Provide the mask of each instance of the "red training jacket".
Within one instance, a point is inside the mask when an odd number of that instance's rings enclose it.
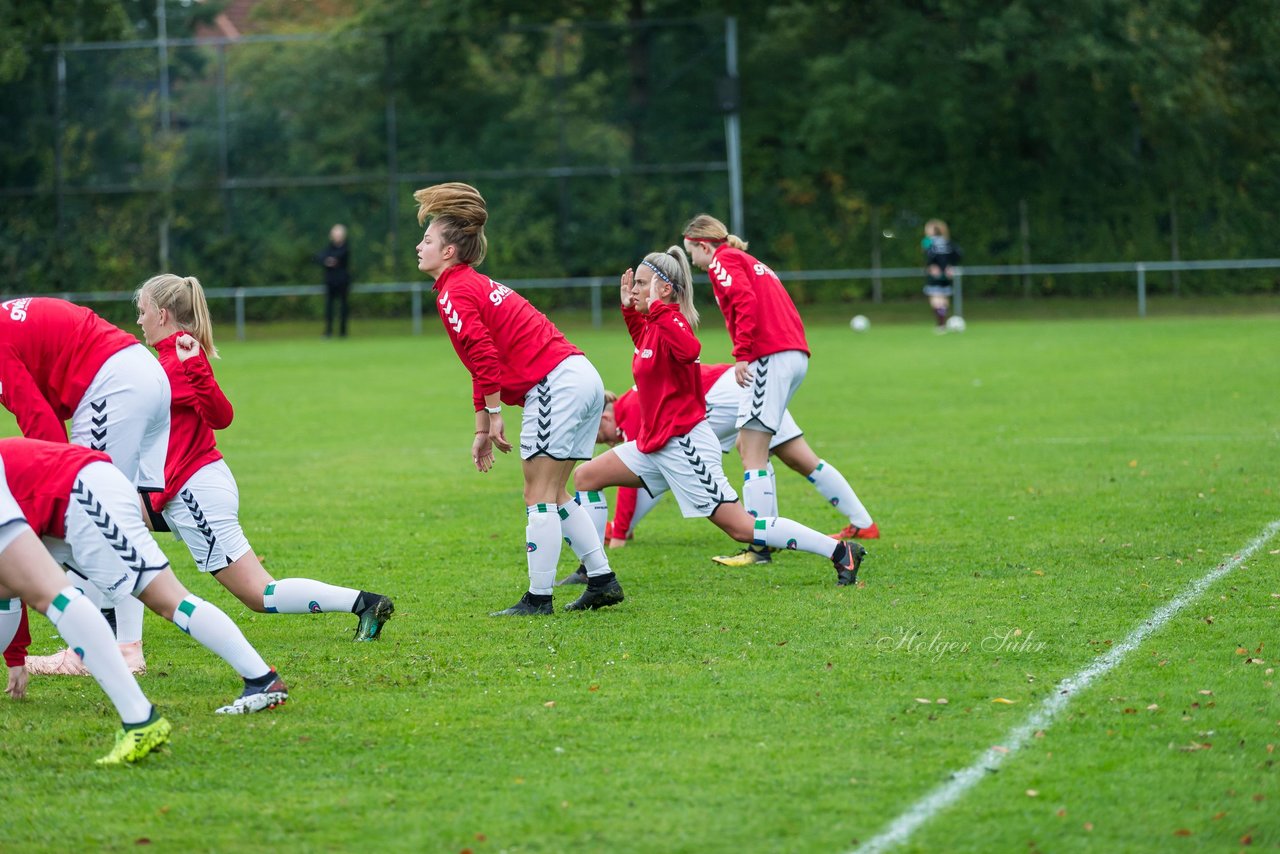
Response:
[[[701,345],[676,304],[653,302],[647,314],[628,308],[621,310],[636,347],[632,365],[640,411],[640,426],[636,435],[628,437],[635,440],[640,451],[650,453],[659,450],[672,438],[686,434],[706,417],[698,361]]]
[[[437,309],[456,352],[473,379],[473,402],[476,412],[483,408],[485,395],[500,391],[500,400],[507,405],[523,406],[527,392],[565,359],[583,353],[566,339],[548,318],[513,290],[476,271],[469,264],[450,266],[435,282]]]
[[[802,319],[791,298],[775,273],[748,253],[722,243],[716,250],[708,270],[715,300],[723,315],[733,346],[732,354],[735,361],[750,361],[779,352],[797,350],[809,355]]]
[[[64,422],[71,417],[103,363],[117,352],[139,343],[135,337],[104,320],[89,309],[59,299],[38,297],[13,299],[0,303],[0,402],[15,415],[20,429],[25,437],[65,443],[69,440]]]
[[[183,363],[176,354],[176,339],[182,332],[177,332],[155,344],[159,361],[169,379],[172,394],[170,431],[165,466],[165,487],[163,492],[148,494],[153,509],[158,513],[182,489],[191,476],[204,466],[223,458],[216,446],[214,431],[224,429],[231,424],[234,416],[233,407],[218,385],[208,358],[203,350]]]

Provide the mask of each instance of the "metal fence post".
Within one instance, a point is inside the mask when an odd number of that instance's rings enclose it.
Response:
[[[955,272],[953,278],[953,291],[954,315],[963,317],[963,270],[958,268]]]
[[[1146,269],[1145,264],[1140,262],[1136,264],[1137,278],[1138,302],[1138,314],[1141,318],[1146,316],[1146,280],[1145,275]]]
[[[411,287],[411,302],[412,334],[416,336],[422,334],[422,287],[420,283],[414,282]]]
[[[237,340],[241,341],[245,341],[245,289],[242,287],[236,287],[234,294],[236,321]]]
[[[590,284],[590,295],[592,322],[593,328],[599,329],[602,325],[602,301],[601,294],[602,280],[597,278]]]

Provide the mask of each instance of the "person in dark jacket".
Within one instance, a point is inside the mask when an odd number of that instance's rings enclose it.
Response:
[[[349,269],[349,249],[346,226],[339,224],[334,224],[330,231],[328,246],[316,256],[316,261],[323,266],[326,289],[325,320],[325,337],[331,337],[333,330],[335,310],[338,316],[338,335],[346,338],[348,325],[349,307],[348,297],[351,279]]]
[[[961,251],[951,242],[948,225],[940,219],[932,219],[926,222],[922,244],[926,268],[926,283],[923,289],[928,298],[935,317],[935,332],[941,334],[946,332],[956,266],[961,262]]]

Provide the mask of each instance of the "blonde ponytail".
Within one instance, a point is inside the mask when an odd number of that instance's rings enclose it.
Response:
[[[484,199],[474,187],[464,183],[449,182],[417,190],[413,195],[419,206],[417,215],[420,226],[430,217],[441,224],[440,236],[445,245],[457,246],[459,261],[474,266],[482,262],[487,252],[487,240],[484,230],[488,215]]]
[[[736,235],[729,233],[725,224],[713,216],[704,213],[696,216],[687,223],[683,231],[683,239],[705,241],[713,243],[726,243],[733,248],[746,251],[748,246],[747,242]]]
[[[174,274],[167,273],[154,276],[142,284],[134,294],[135,303],[140,303],[145,299],[159,309],[167,310],[179,328],[193,336],[210,358],[219,358],[213,339],[211,315],[202,286],[196,277],[181,277]]]

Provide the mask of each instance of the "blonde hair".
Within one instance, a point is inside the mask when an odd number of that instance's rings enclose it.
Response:
[[[417,216],[420,226],[429,216],[441,224],[440,235],[445,244],[457,247],[459,260],[473,266],[482,263],[487,251],[487,240],[483,231],[488,215],[484,199],[474,187],[461,182],[449,182],[417,190],[413,195],[419,206]]]
[[[929,236],[940,236],[950,240],[949,229],[945,221],[938,219],[931,219],[925,223],[925,234]]]
[[[610,406],[614,404],[618,398],[617,394],[606,389],[604,392],[604,402],[606,406]]]
[[[687,223],[683,231],[683,237],[687,240],[703,240],[715,243],[727,242],[730,247],[745,251],[749,245],[739,237],[728,232],[727,228],[721,221],[705,213],[696,216]]]
[[[691,268],[686,254],[682,247],[673,245],[664,252],[653,252],[645,256],[643,263],[657,269],[655,274],[671,284],[680,311],[694,328],[698,327],[699,315],[693,301]]]
[[[163,273],[152,277],[142,284],[134,294],[135,303],[141,303],[144,299],[149,301],[158,309],[167,310],[179,328],[195,337],[203,350],[212,358],[219,358],[213,339],[211,318],[206,298],[200,282],[194,277],[182,277],[169,273]]]

